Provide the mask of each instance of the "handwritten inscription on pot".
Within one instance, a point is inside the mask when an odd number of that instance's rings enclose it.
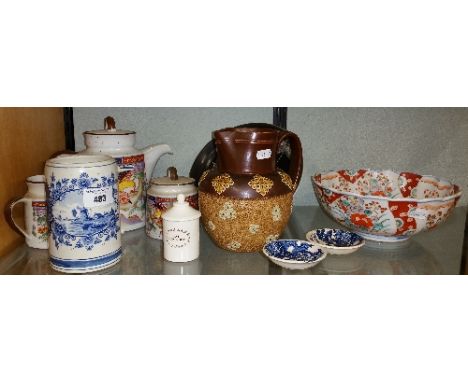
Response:
[[[164,233],[164,237],[166,244],[173,248],[182,248],[186,246],[190,243],[190,232],[186,230],[178,228],[170,228]]]

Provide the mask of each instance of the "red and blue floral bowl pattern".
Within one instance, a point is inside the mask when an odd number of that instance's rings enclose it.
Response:
[[[420,175],[408,172],[397,173],[389,170],[379,171],[366,169],[354,170],[342,170],[316,174],[312,179],[317,199],[325,210],[339,223],[358,233],[366,239],[380,241],[399,241],[407,239],[420,231],[433,228],[446,219],[456,205],[461,195],[461,191],[458,186],[447,181],[430,175]]]

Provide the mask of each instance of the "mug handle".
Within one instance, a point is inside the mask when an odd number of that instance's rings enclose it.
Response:
[[[17,198],[12,201],[9,206],[10,212],[10,219],[13,224],[16,228],[23,236],[27,238],[32,239],[32,236],[28,234],[25,230],[16,223],[13,217],[13,210],[15,206],[19,203],[25,203],[31,200],[27,198],[22,197],[24,198]]]

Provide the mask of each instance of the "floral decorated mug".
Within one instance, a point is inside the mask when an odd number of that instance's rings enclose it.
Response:
[[[177,195],[181,193],[185,195],[185,199],[193,208],[198,209],[198,194],[194,179],[189,177],[179,176],[175,167],[169,167],[167,170],[167,176],[158,178],[151,179],[150,186],[147,192],[146,215],[146,232],[149,237],[161,240],[163,239],[163,223],[162,214],[171,207],[177,199]]]
[[[48,237],[47,214],[46,200],[45,183],[45,179],[44,175],[37,175],[26,178],[26,182],[28,190],[26,194],[21,198],[16,199],[9,205],[11,221],[14,225],[25,238],[26,243],[30,248],[44,249],[48,249]],[[25,224],[24,228],[17,224],[13,216],[13,208],[20,203],[24,203],[25,207],[24,212]]]

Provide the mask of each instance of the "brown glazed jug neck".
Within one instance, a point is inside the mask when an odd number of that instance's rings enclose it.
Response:
[[[217,152],[217,166],[220,172],[227,172],[233,174],[269,174],[276,171],[276,153],[279,140],[279,131],[266,127],[239,127],[237,128],[229,128],[218,130],[213,133]]]

